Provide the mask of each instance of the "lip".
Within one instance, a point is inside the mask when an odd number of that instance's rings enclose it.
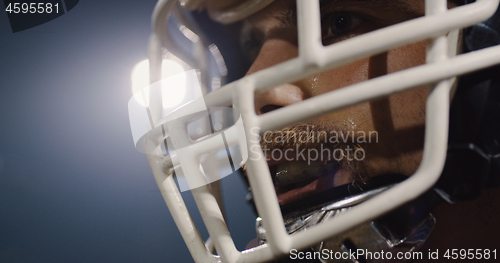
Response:
[[[314,178],[306,177],[302,180],[284,185],[275,184],[275,189],[280,206],[292,203],[301,200],[301,199],[327,190],[343,184],[348,183],[349,173],[344,169],[342,169],[341,165],[337,163],[332,164],[330,161],[327,165],[325,162],[310,162],[310,165],[316,166],[331,167],[328,169],[323,169],[320,175]],[[269,161],[268,164],[274,181],[276,181],[276,174],[278,165],[287,163],[298,162],[296,161]]]

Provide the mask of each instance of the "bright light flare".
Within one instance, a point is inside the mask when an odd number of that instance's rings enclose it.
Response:
[[[186,94],[186,74],[179,74],[185,72],[184,68],[178,63],[172,60],[162,60],[162,79],[173,76],[169,81],[162,82],[161,89],[163,108],[171,108],[176,106],[183,101]],[[149,106],[149,88],[144,89],[150,85],[149,80],[149,62],[147,59],[136,64],[132,70],[131,78],[132,86],[132,92],[137,102],[141,105],[147,107]],[[144,92],[140,92],[142,88]]]

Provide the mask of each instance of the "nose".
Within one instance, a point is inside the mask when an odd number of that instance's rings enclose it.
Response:
[[[260,115],[303,100],[307,98],[308,90],[310,86],[307,79],[293,83],[283,84],[263,93],[257,94],[255,97],[255,106],[256,114]],[[264,42],[256,59],[250,68],[246,75],[248,75],[275,65],[298,56],[298,50],[295,44],[286,40],[278,38],[273,38]]]

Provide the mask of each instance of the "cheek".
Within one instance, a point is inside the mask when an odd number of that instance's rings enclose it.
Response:
[[[395,49],[388,52],[388,73],[395,72],[424,64],[426,59],[426,41],[422,41]]]
[[[393,95],[388,98],[390,105],[391,115],[393,122],[393,126],[395,130],[405,129],[426,124],[425,123],[425,105],[429,90],[428,86],[423,86],[399,93]],[[391,73],[421,65],[425,63],[426,57],[426,41],[422,41],[417,43],[409,45],[393,50],[388,53],[388,72]]]
[[[381,99],[382,102],[368,103],[361,104],[338,111],[319,118],[324,121],[334,122],[338,125],[354,130],[362,130],[366,131],[383,130],[387,127],[394,129],[406,128],[417,125],[423,125],[425,118],[425,103],[428,93],[428,87],[422,87],[392,95],[386,99]],[[426,51],[426,41],[416,43],[398,48],[385,53],[352,63],[343,67],[312,76],[307,80],[311,83],[310,97],[322,94],[387,74],[414,67],[425,63]],[[392,120],[392,124],[386,123]],[[381,121],[384,125],[377,123]]]
[[[313,85],[314,89],[311,93],[312,96],[323,94],[327,92],[335,90],[361,82],[366,80],[369,78],[368,71],[369,66],[368,59],[358,61],[345,66],[315,75],[311,77],[311,81],[315,84]]]
[[[368,70],[368,60],[361,60],[348,65],[312,76],[310,80],[312,89],[310,95],[311,97],[319,95],[361,82],[369,79]],[[366,102],[355,106],[351,107],[325,115],[319,118],[319,121],[325,123],[333,123],[337,126],[343,127],[349,130],[368,130],[367,121],[370,117],[369,106]]]
[[[429,88],[426,86],[424,86],[394,95],[389,98],[392,119],[393,121],[393,126],[395,130],[408,129],[415,126],[421,126],[425,125],[425,111],[426,101],[428,94]]]

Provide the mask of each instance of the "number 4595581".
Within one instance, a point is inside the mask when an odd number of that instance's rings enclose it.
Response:
[[[27,13],[33,13],[31,14],[37,13],[41,14],[42,13],[50,13],[54,12],[58,13],[58,3],[54,4],[50,3],[11,3],[6,7],[6,12],[11,13],[16,13],[14,14],[22,13],[26,14]]]
[[[445,258],[450,259],[496,259],[497,257],[496,252],[496,248],[495,250],[485,249],[447,249],[444,255]]]

